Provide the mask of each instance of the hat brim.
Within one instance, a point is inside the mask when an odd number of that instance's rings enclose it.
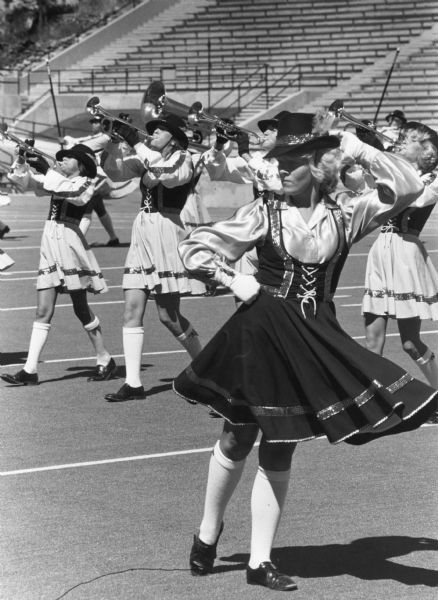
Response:
[[[264,132],[270,127],[278,128],[278,120],[276,119],[264,119],[266,120],[261,120],[257,122],[258,127],[262,133],[266,133]]]
[[[188,138],[184,132],[180,128],[176,127],[164,120],[160,119],[157,119],[146,122],[146,126],[147,134],[152,135],[157,128],[159,127],[171,133],[174,138],[180,143],[184,150],[188,148],[189,142]]]
[[[322,136],[309,140],[305,142],[291,145],[279,145],[270,150],[265,156],[266,159],[271,158],[277,158],[286,155],[299,155],[306,154],[315,150],[321,149],[333,149],[340,146],[340,140],[337,136],[328,135]]]
[[[74,158],[83,165],[86,171],[87,176],[94,179],[97,174],[97,169],[96,164],[92,157],[84,152],[76,151],[74,148],[70,149],[61,150],[56,153],[56,160],[61,162],[64,157],[69,157]]]

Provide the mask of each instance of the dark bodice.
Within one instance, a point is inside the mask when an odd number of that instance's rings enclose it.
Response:
[[[330,301],[334,295],[342,268],[348,253],[341,210],[334,204],[329,209],[337,214],[334,215],[338,228],[338,245],[334,256],[328,261],[324,263],[304,263],[294,258],[286,252],[282,236],[281,201],[268,201],[269,229],[263,245],[257,248],[258,254],[259,268],[256,278],[265,290],[275,296],[293,299],[302,303],[312,302],[315,308],[318,301]]]
[[[82,218],[86,210],[86,205],[75,205],[63,199],[52,196],[49,209],[48,220],[63,221],[73,223],[78,225]]]
[[[142,195],[141,202],[141,208],[151,212],[180,212],[184,206],[192,186],[192,182],[187,183],[173,188],[167,188],[161,183],[152,188],[149,188],[140,180],[140,190]]]
[[[406,233],[413,235],[419,235],[424,227],[435,205],[431,205],[420,208],[408,208],[388,220],[381,228],[382,232]]]

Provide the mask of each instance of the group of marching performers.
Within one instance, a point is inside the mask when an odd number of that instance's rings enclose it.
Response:
[[[285,111],[258,122],[260,145],[252,150],[247,132],[236,127],[232,136],[218,125],[214,147],[196,154],[191,151],[184,120],[171,113],[146,122],[146,141],[128,119],[115,119],[101,146],[93,147],[84,140],[58,152],[54,166],[40,155],[20,151],[8,175],[17,188],[51,196],[49,212],[42,237],[37,284],[38,304],[26,362],[18,373],[1,375],[3,380],[14,385],[38,384],[38,361],[49,333],[58,293],[70,293],[74,311],[93,343],[97,359],[93,382],[114,378],[118,367],[104,343],[100,321],[88,305],[87,292],[102,293],[108,289],[80,223],[102,177],[117,183],[137,181],[141,192],[141,207],[134,221],[123,274],[124,308],[122,336],[127,378],[119,390],[104,396],[109,403],[146,398],[141,376],[145,308],[150,295],[155,300],[160,321],[180,342],[193,360],[174,380],[174,392],[192,404],[201,404],[224,419],[223,431],[210,458],[203,516],[190,553],[190,571],[197,576],[212,574],[218,541],[225,527],[224,512],[243,472],[246,459],[260,433],[259,463],[251,498],[252,525],[250,555],[246,571],[247,583],[284,591],[296,590],[296,582],[271,562],[271,550],[288,489],[293,452],[298,442],[324,437],[331,443],[365,444],[377,438],[412,430],[435,417],[438,385],[438,366],[434,352],[420,337],[421,320],[438,320],[438,275],[419,236],[438,198],[438,181],[432,175],[438,164],[438,134],[420,122],[405,121],[392,148],[383,148],[377,134],[373,140],[339,127],[328,110],[313,114]],[[363,305],[367,348],[357,343],[339,326],[332,299],[351,245],[380,227],[380,232],[371,249],[366,269]],[[202,349],[196,327],[181,313],[180,295],[205,292],[206,285],[229,287],[239,308]],[[212,223],[195,187],[203,171],[213,180],[253,185],[254,197],[229,219]],[[387,320],[396,318],[403,348],[426,377],[427,385],[383,356]],[[118,238],[111,230],[110,243]]]

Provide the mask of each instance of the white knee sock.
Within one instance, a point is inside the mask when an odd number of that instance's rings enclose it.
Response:
[[[420,358],[416,360],[418,366],[425,376],[429,383],[433,388],[438,390],[438,366],[436,358],[434,354],[430,348],[428,348],[425,354]]]
[[[33,325],[26,364],[24,366],[24,370],[28,373],[37,373],[39,357],[47,340],[51,324],[34,321]]]
[[[202,348],[201,344],[199,340],[199,336],[191,324],[189,326],[185,332],[177,336],[176,336],[178,340],[181,344],[187,351],[191,357],[191,358],[195,358],[200,352]]]
[[[207,485],[204,508],[204,513],[199,532],[199,537],[205,544],[214,544],[218,535],[225,511],[227,505],[241,477],[245,465],[246,459],[239,461],[232,461],[225,456],[220,449],[218,441],[214,448],[210,461]]]
[[[144,329],[141,325],[140,327],[123,327],[123,347],[125,359],[126,371],[126,383],[132,387],[139,387],[142,385],[140,377],[142,352],[144,336]]]
[[[282,512],[287,493],[290,475],[290,470],[284,471],[268,471],[259,466],[255,479],[252,492],[251,503],[252,528],[251,533],[251,551],[249,563],[250,568],[257,568],[262,562],[269,561],[273,543]]]

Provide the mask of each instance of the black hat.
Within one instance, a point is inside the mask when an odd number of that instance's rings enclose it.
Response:
[[[64,157],[69,157],[74,158],[84,166],[86,172],[86,176],[91,178],[95,178],[97,174],[97,171],[95,159],[95,154],[93,150],[84,144],[78,144],[69,149],[61,150],[56,153],[56,160],[61,162]]]
[[[394,110],[394,111],[388,114],[385,118],[385,119],[388,123],[391,119],[396,118],[401,119],[402,123],[406,123],[408,121],[407,120],[403,111],[399,110]]]
[[[260,130],[264,133],[269,127],[278,128],[278,122],[281,117],[285,114],[289,112],[290,111],[281,111],[274,116],[270,118],[258,121],[258,126]]]
[[[280,117],[278,123],[277,139],[274,148],[269,151],[265,157],[266,158],[278,157],[286,154],[291,155],[298,155],[308,153],[318,149],[328,149],[340,147],[340,139],[336,136],[330,135],[319,127],[315,131],[316,119],[317,115],[310,113],[291,113],[286,111]]]
[[[171,133],[174,138],[179,142],[183,149],[187,149],[189,141],[183,130],[185,123],[183,119],[173,114],[169,114],[166,116],[158,119],[154,119],[146,123],[146,129],[148,134],[152,135],[155,130],[159,127],[166,130]]]

